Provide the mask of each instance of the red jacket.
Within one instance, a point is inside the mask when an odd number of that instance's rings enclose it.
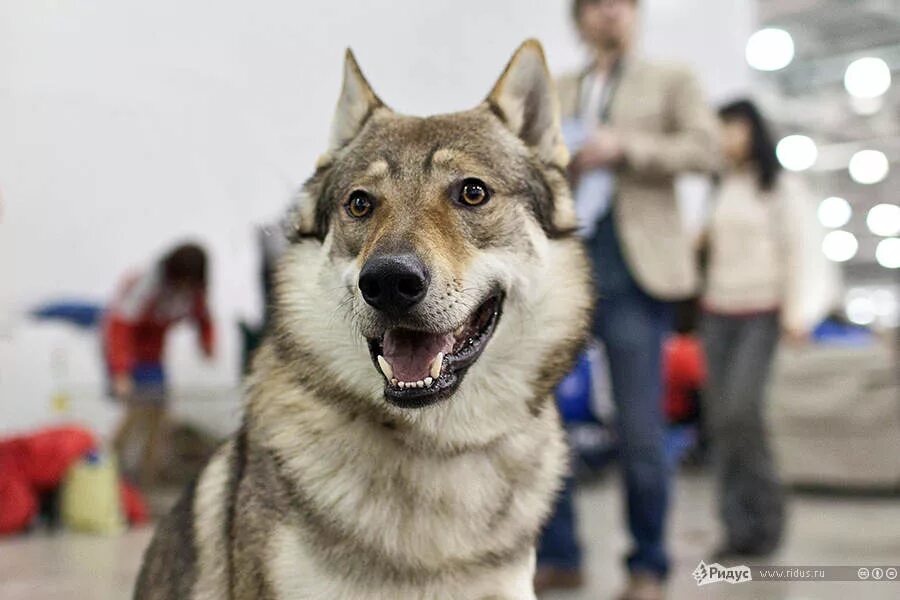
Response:
[[[201,344],[205,353],[210,356],[213,350],[214,332],[207,305],[205,292],[187,293],[166,289],[158,270],[154,269],[147,273],[127,278],[121,287],[106,315],[103,329],[107,364],[112,374],[129,373],[137,363],[161,363],[165,335],[170,326],[185,318],[193,319],[199,328]]]

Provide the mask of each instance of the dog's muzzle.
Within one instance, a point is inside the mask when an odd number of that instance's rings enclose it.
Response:
[[[379,337],[368,339],[369,350],[374,363],[385,379],[385,396],[388,401],[400,407],[409,408],[422,407],[436,402],[451,395],[459,385],[468,368],[474,364],[481,355],[496,329],[502,311],[503,293],[497,291],[489,293],[465,321],[452,331],[439,333],[400,327],[388,329]]]

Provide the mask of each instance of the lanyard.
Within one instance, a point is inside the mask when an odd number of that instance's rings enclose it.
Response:
[[[622,60],[620,57],[612,66],[604,84],[601,93],[599,108],[599,123],[607,123],[609,120],[611,108],[621,79],[622,69]],[[582,76],[579,89],[579,103],[580,111],[584,112],[584,107],[585,95],[588,91],[587,86],[590,74],[593,69],[593,64]]]

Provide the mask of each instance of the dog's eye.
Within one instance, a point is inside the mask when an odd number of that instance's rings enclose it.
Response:
[[[487,202],[490,198],[490,192],[486,184],[480,180],[473,178],[468,178],[463,181],[458,196],[458,202],[464,205],[473,206],[481,205]]]
[[[374,203],[370,195],[364,191],[360,190],[356,190],[351,194],[346,206],[346,210],[351,217],[359,219],[366,217],[371,213],[374,207]]]

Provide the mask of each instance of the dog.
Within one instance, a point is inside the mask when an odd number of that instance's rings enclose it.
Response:
[[[553,398],[554,387],[569,369],[586,338],[592,302],[589,265],[575,233],[575,211],[566,176],[568,154],[562,140],[555,89],[539,42],[529,39],[516,52],[486,99],[471,111],[421,118],[396,114],[374,93],[348,49],[329,145],[287,216],[290,243],[279,264],[271,333],[256,354],[246,385],[246,407],[241,430],[221,447],[157,530],[145,556],[134,597],[138,600],[185,599],[435,600],[534,599],[535,542],[567,466],[567,449]]]

